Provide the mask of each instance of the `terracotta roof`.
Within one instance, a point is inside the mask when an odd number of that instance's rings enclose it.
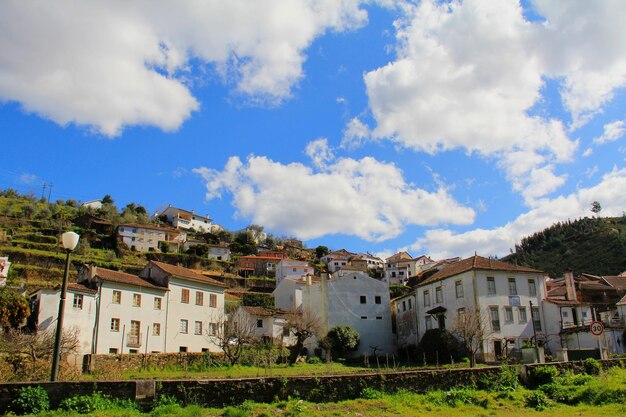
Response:
[[[566,286],[559,286],[548,291],[548,296],[552,297],[553,296],[564,296],[567,294],[567,290]]]
[[[617,307],[618,306],[626,305],[626,296],[624,296],[621,300],[616,303]]]
[[[367,267],[361,267],[350,265],[345,265],[347,266],[343,266],[338,270],[345,271],[354,271],[367,272]]]
[[[568,306],[573,305],[580,305],[581,303],[580,301],[566,300],[564,300],[547,298],[543,300],[557,305],[564,305]]]
[[[167,291],[168,289],[164,287],[157,285],[152,281],[142,278],[138,276],[118,271],[111,270],[99,267],[96,268],[95,276],[100,279],[106,281],[117,282],[132,285],[162,290],[163,291]]]
[[[162,226],[158,226],[147,224],[126,223],[128,224],[121,224],[117,227],[124,227],[141,228],[145,229],[171,232],[175,232],[179,233],[181,232],[177,229],[172,227]]]
[[[466,272],[472,270],[486,270],[501,271],[520,272],[541,273],[543,272],[532,268],[513,265],[498,260],[482,257],[476,255],[451,264],[443,268],[433,275],[421,282],[418,286],[424,285]]]
[[[182,267],[168,264],[156,261],[151,261],[152,265],[153,264],[166,273],[173,276],[180,278],[198,282],[205,283],[221,287],[228,287],[224,283],[197,273],[187,268]]]
[[[242,308],[251,315],[269,317],[276,315],[283,315],[287,314],[287,311],[280,309],[263,307],[243,306]]]
[[[607,282],[610,286],[619,290],[626,290],[626,276],[603,276],[602,279]]]
[[[71,282],[73,283],[68,283],[68,287],[67,285],[68,290],[70,290],[88,293],[93,295],[97,294],[97,290],[93,288],[91,288],[86,285],[82,283],[77,283]]]

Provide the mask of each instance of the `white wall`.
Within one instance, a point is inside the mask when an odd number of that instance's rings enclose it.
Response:
[[[392,305],[395,309],[396,321],[396,331],[397,345],[399,350],[409,346],[417,346],[418,342],[417,321],[417,308],[415,294],[409,294],[409,295],[396,299]]]
[[[159,251],[159,242],[166,241],[166,233],[163,231],[149,229],[138,227],[119,226],[118,230],[118,234],[122,239],[123,243],[130,248],[135,247],[135,250],[142,252],[147,252],[151,250],[155,251]]]

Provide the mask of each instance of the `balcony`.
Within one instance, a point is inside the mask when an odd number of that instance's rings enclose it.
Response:
[[[128,333],[127,336],[127,345],[128,347],[137,348],[141,347],[142,334],[141,333],[137,334]]]

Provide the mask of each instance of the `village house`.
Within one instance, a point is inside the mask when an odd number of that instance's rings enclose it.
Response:
[[[384,261],[378,257],[375,256],[368,253],[355,255],[349,259],[349,264],[353,266],[363,268],[367,270],[376,271],[383,271],[384,267]]]
[[[122,244],[134,251],[144,252],[148,252],[152,251],[157,252],[161,251],[160,247],[162,243],[166,244],[169,250],[179,251],[183,246],[186,239],[186,233],[170,227],[165,227],[146,224],[120,224],[117,229],[117,235]]]
[[[391,316],[388,286],[384,283],[371,277],[364,271],[341,270],[329,277],[324,274],[319,278],[308,277],[299,279],[283,279],[273,293],[276,307],[285,310],[299,309],[319,314],[323,326],[322,335],[326,334],[330,329],[339,325],[348,325],[355,329],[360,335],[360,343],[357,351],[353,353],[354,356],[391,353],[395,353],[395,346],[391,329]],[[317,341],[312,339],[306,344],[310,351],[316,347]]]
[[[409,348],[413,348],[418,345],[419,339],[417,324],[418,315],[416,312],[417,305],[415,291],[412,291],[407,294],[391,300],[391,305],[393,329],[396,339],[398,351],[402,351]]]
[[[548,336],[547,347],[550,352],[554,353],[566,348],[570,361],[591,356],[600,357],[600,348],[610,354],[620,354],[626,351],[625,342],[622,338],[626,325],[626,320],[624,315],[620,313],[619,301],[626,295],[626,276],[596,276],[589,274],[575,274],[569,271],[561,278],[549,280],[547,284],[547,295],[544,301],[544,310],[548,319],[546,328]],[[594,321],[602,322],[605,330],[601,337],[596,337],[590,333],[590,324]]]
[[[410,277],[418,274],[429,265],[435,263],[432,259],[424,255],[414,258],[408,252],[399,252],[386,259],[384,266],[384,281],[389,285],[406,285]]]
[[[275,277],[276,273],[276,268],[279,261],[287,257],[284,252],[277,251],[263,250],[257,255],[240,256],[235,262],[235,266],[239,274],[244,277],[253,276],[262,277],[260,276]]]
[[[239,308],[244,312],[254,326],[255,330],[255,337],[262,340],[268,341],[273,340],[278,342],[285,346],[292,346],[295,342],[295,336],[291,334],[289,330],[286,326],[288,312],[280,309],[264,307],[240,306]]]
[[[483,360],[492,360],[508,356],[512,350],[519,350],[525,342],[535,338],[545,339],[545,321],[541,306],[541,301],[545,295],[544,274],[540,271],[530,268],[513,265],[493,259],[475,256],[450,264],[418,284],[416,288],[417,316],[417,330],[420,340],[427,330],[436,328],[453,330],[458,316],[465,314],[479,314],[484,323],[484,329],[487,336],[479,353]]]
[[[193,210],[191,211],[180,209],[170,205],[158,215],[160,216],[158,217],[171,224],[174,228],[203,233],[212,232],[212,225],[211,220],[208,216],[203,216],[196,214]]]
[[[279,261],[276,266],[276,285],[278,285],[282,279],[289,278],[302,278],[314,274],[314,269],[308,262],[285,258]]]
[[[351,258],[357,255],[348,251],[344,249],[339,250],[330,252],[319,260],[327,265],[328,272],[334,272],[344,266],[348,265]]]
[[[211,259],[223,261],[231,261],[231,252],[229,246],[226,244],[208,244],[208,253],[207,258]]]

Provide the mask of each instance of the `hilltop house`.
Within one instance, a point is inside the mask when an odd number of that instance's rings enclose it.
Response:
[[[344,266],[348,265],[350,258],[354,257],[356,254],[350,252],[344,249],[339,250],[331,252],[319,259],[321,262],[327,264],[329,272],[334,272]]]
[[[259,255],[255,255],[241,256],[236,260],[235,265],[240,275],[244,277],[253,276],[261,276],[274,277],[276,273],[276,268],[279,261],[287,257],[285,253],[277,251],[264,250],[259,252]]]
[[[196,214],[193,210],[191,211],[180,209],[170,205],[158,215],[160,218],[170,223],[174,228],[204,233],[213,232],[211,220],[208,216],[203,216]]]
[[[119,240],[126,246],[133,251],[146,252],[152,251],[156,252],[160,252],[160,245],[163,243],[167,244],[168,248],[172,248],[177,251],[183,245],[186,240],[186,233],[170,227],[165,227],[146,224],[120,224],[117,229],[117,235]]]
[[[370,277],[363,271],[340,271],[330,277],[325,274],[319,279],[309,277],[298,279],[287,278],[282,280],[273,293],[276,307],[286,310],[300,309],[304,311],[309,311],[319,314],[323,328],[322,335],[334,327],[340,325],[348,325],[352,327],[359,333],[361,340],[357,351],[352,354],[356,356],[367,354],[395,353],[395,347],[391,330],[391,318],[389,292],[386,284]],[[316,344],[315,339],[308,342],[308,349],[314,348]]]
[[[142,270],[139,276],[92,266],[85,266],[81,268],[76,282],[69,285],[64,326],[79,328],[80,353],[97,353],[195,352],[220,350],[210,340],[209,335],[216,330],[224,314],[224,284],[185,268],[152,261]],[[59,290],[39,290],[30,295],[33,314],[32,325],[39,330],[46,330],[56,322],[58,312]]]
[[[429,265],[435,263],[432,259],[424,255],[414,258],[408,252],[399,252],[386,259],[384,266],[385,273],[384,280],[388,285],[406,285],[410,277],[419,273]]]
[[[231,257],[231,252],[229,246],[226,244],[208,244],[208,249],[209,247],[207,258],[224,261],[230,261]]]
[[[279,261],[276,266],[276,285],[278,285],[282,279],[289,278],[302,278],[314,274],[314,268],[310,266],[308,262],[284,258]]]
[[[535,269],[513,265],[493,259],[477,256],[473,256],[448,265],[418,284],[416,288],[417,318],[417,331],[420,339],[428,329],[438,328],[450,330],[454,328],[457,316],[464,314],[479,314],[484,323],[485,332],[488,336],[484,342],[480,353],[485,361],[507,356],[511,350],[522,348],[523,343],[535,337],[545,339],[545,321],[541,306],[541,301],[545,295],[544,277],[542,272]]]

